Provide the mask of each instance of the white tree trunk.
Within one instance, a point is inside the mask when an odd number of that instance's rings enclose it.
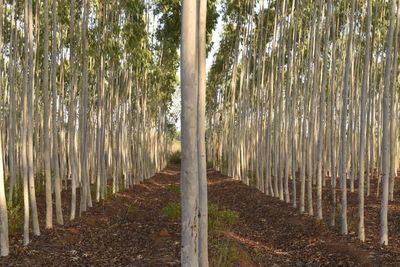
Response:
[[[390,82],[392,49],[395,8],[396,4],[396,0],[391,0],[390,17],[390,21],[387,39],[386,50],[386,54],[384,78],[384,89],[382,101],[382,144],[381,148],[382,160],[382,193],[381,200],[380,223],[380,243],[384,245],[388,245],[388,222],[387,218],[388,214],[388,206],[389,184],[389,168],[390,156],[389,152],[390,146],[390,114],[389,110],[390,100]]]
[[[182,115],[181,119],[182,157],[181,177],[182,225],[181,260],[181,265],[187,267],[194,267],[199,266],[199,254],[198,241],[199,227],[198,222],[199,204],[198,200],[199,186],[199,174],[197,140],[197,123],[198,85],[197,39],[197,1],[183,0],[182,4],[181,49],[181,94]]]

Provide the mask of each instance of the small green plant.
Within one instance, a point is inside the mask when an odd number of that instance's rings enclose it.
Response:
[[[213,168],[213,162],[211,161],[207,161],[206,165],[207,169]]]
[[[97,184],[95,183],[91,184],[90,185],[90,191],[92,196],[96,196],[97,188]]]
[[[232,246],[229,241],[223,240],[212,240],[210,243],[210,247],[212,252],[212,256],[211,261],[213,266],[218,266],[222,267],[223,266],[225,267],[234,266],[234,262],[239,256],[239,250],[235,247]]]
[[[180,164],[181,162],[181,153],[180,151],[176,151],[172,153],[171,154],[169,158],[169,163],[172,164]]]
[[[248,170],[247,176],[248,176],[250,186],[251,185],[256,185],[256,175],[255,171],[252,170]]]
[[[45,194],[45,176],[43,172],[40,172],[35,178],[35,193],[37,197],[46,195]]]
[[[264,253],[262,249],[258,248],[254,248],[254,252],[257,258],[258,257],[263,258],[267,256],[268,255]]]
[[[127,212],[130,214],[132,214],[136,212],[138,208],[137,205],[136,201],[133,201],[128,204],[128,208]]]
[[[173,202],[169,202],[162,210],[162,213],[170,219],[174,220],[178,220],[180,218],[181,214],[181,207],[180,203]]]
[[[113,186],[111,185],[107,185],[106,188],[105,200],[108,200],[114,198],[113,190]]]
[[[222,163],[221,167],[224,169],[227,169],[228,167],[228,161],[224,159],[222,159]]]
[[[180,198],[180,188],[179,184],[171,184],[169,188],[168,189],[169,194],[172,195],[173,200],[177,202],[179,202]]]
[[[210,203],[209,202],[208,214],[209,218],[208,219],[208,225],[210,232],[214,232],[220,230],[228,228],[236,223],[239,217],[239,213],[236,212],[226,208],[219,209],[217,205]]]
[[[8,213],[8,220],[9,232],[10,236],[14,236],[21,232],[23,225],[23,205],[18,202],[14,205],[9,204],[7,205]]]

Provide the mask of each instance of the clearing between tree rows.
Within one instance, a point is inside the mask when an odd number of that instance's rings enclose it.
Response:
[[[11,239],[10,256],[0,259],[0,265],[7,266],[180,266],[180,221],[170,217],[170,212],[166,211],[166,206],[177,201],[176,192],[179,188],[180,166],[173,165],[164,170],[142,184],[136,185],[133,189],[119,193],[114,197],[96,205],[81,217],[73,221],[69,221],[63,226],[57,226],[52,230],[45,230],[40,237],[34,237],[31,244],[26,247],[22,246],[22,239]],[[319,222],[311,217],[301,215],[288,204],[266,195],[259,191],[236,180],[209,169],[208,178],[209,202],[219,209],[239,215],[236,221],[223,229],[218,229],[218,234],[210,234],[210,265],[229,264],[236,266],[374,266],[400,265],[400,247],[397,241],[384,248],[377,245],[368,235],[365,244],[359,242],[351,224],[349,236],[340,236],[335,229],[328,227],[325,221]],[[40,223],[44,226],[45,198],[39,198],[38,202]],[[366,225],[371,229],[378,228],[378,214],[372,219],[368,219]],[[68,214],[69,200],[65,197],[63,205],[63,214]],[[353,201],[350,193],[350,206],[356,206],[356,194]],[[366,205],[377,205],[377,201],[369,200]],[[393,217],[398,217],[399,209],[394,209]],[[391,235],[399,236],[399,230]]]

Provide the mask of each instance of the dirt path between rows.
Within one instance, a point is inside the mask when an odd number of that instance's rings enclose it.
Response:
[[[22,247],[20,238],[11,240],[11,256],[0,259],[0,266],[180,266],[180,227],[179,222],[172,221],[165,216],[161,210],[174,197],[171,193],[171,185],[179,183],[179,166],[171,166],[140,185],[136,185],[133,189],[120,193],[114,198],[96,205],[81,217],[61,227],[43,231],[41,237],[34,237],[29,247]],[[368,246],[360,243],[350,236],[340,236],[333,230],[309,217],[300,215],[290,205],[265,195],[257,190],[209,169],[209,201],[221,207],[225,207],[239,213],[239,221],[225,235],[239,253],[232,261],[232,266],[400,266],[400,254],[391,250]],[[44,216],[43,208],[39,215]]]

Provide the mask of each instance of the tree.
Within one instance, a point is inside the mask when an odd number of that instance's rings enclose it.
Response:
[[[360,128],[360,155],[359,164],[360,168],[359,187],[359,223],[358,236],[361,241],[365,241],[364,213],[364,197],[365,177],[364,179],[365,169],[364,167],[365,163],[365,157],[364,159],[365,152],[366,124],[366,120],[367,116],[366,111],[366,99],[368,83],[368,79],[370,60],[370,40],[371,20],[372,14],[371,1],[369,0],[367,2],[367,10],[366,35],[366,44],[364,60],[363,76],[362,79],[361,95]]]
[[[48,0],[43,0],[44,10],[44,50],[43,55],[44,59],[43,66],[43,100],[44,104],[43,121],[43,136],[44,140],[49,140],[49,104],[48,81],[48,54],[49,46],[48,42],[49,38],[49,26],[48,17],[49,13],[48,6]],[[52,189],[51,167],[50,158],[50,142],[44,142],[44,162],[45,168],[46,190],[46,228],[52,228],[53,224],[53,212]]]
[[[56,220],[58,224],[63,225],[63,219],[61,203],[61,185],[60,181],[59,158],[58,154],[59,146],[58,137],[57,114],[57,57],[57,1],[53,0],[52,5],[52,58],[51,79],[52,89],[53,95],[52,116],[53,128],[52,126],[53,140],[53,163],[55,190],[56,216]]]
[[[343,83],[342,98],[342,106],[340,136],[340,178],[341,200],[341,234],[348,234],[347,217],[347,175],[346,171],[347,159],[347,129],[347,120],[348,112],[347,108],[349,100],[349,76],[351,60],[351,56],[353,33],[355,3],[356,1],[352,0],[351,3],[351,10],[349,18],[349,31],[346,48],[346,55],[344,73]]]
[[[182,155],[181,187],[182,197],[182,238],[181,261],[182,266],[208,266],[207,245],[207,203],[206,172],[204,134],[205,76],[205,42],[206,12],[207,6],[204,0],[196,1],[188,1],[184,0],[182,4],[182,17],[181,62],[181,68],[182,116],[181,120]]]
[[[0,133],[0,256],[7,256],[9,253],[9,247],[8,224],[8,214],[7,207],[6,198],[5,185],[4,187],[5,180],[3,160],[3,147],[1,135],[1,130]],[[3,27],[3,17],[4,7],[3,0],[0,0],[0,52],[3,48],[3,33],[2,35]],[[0,69],[0,73],[4,71]],[[0,74],[0,78],[2,75]]]
[[[392,54],[391,56],[393,38],[395,9],[396,5],[395,0],[392,0],[390,7],[390,20],[386,46],[386,53],[384,77],[384,88],[382,102],[382,148],[382,191],[381,200],[380,223],[380,243],[384,245],[388,244],[388,225],[387,219],[388,207],[389,185],[389,168],[390,156],[389,152],[390,142],[389,136],[390,118],[389,106],[390,104],[390,82],[391,66]]]
[[[207,0],[198,0],[197,7],[197,16],[198,20],[197,25],[198,44],[197,59],[198,64],[197,68],[198,74],[198,88],[197,111],[197,148],[198,158],[199,202],[199,266],[208,267],[208,206],[207,183],[206,150],[205,152],[205,111],[206,89],[206,28]]]

